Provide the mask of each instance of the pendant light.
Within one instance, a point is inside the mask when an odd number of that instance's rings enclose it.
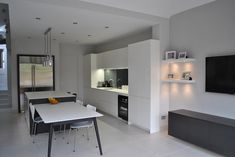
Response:
[[[43,66],[52,66],[53,62],[51,48],[51,30],[53,29],[49,28],[45,31],[44,36],[44,52],[46,56],[44,62],[43,61]]]

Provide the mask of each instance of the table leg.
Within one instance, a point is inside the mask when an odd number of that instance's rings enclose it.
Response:
[[[52,142],[53,130],[53,126],[51,123],[50,126],[49,136],[48,143],[48,153],[47,157],[51,157],[51,152]]]
[[[100,139],[98,128],[97,121],[95,117],[93,120],[96,134],[98,144],[100,152],[100,155],[103,155],[102,150]]]

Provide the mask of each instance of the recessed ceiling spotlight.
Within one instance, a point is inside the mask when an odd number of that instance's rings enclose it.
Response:
[[[79,23],[75,21],[74,20],[73,24],[76,25]]]
[[[39,17],[34,18],[37,20],[41,20],[41,18]]]
[[[64,33],[66,32],[61,32],[62,35],[66,34]]]
[[[105,29],[111,28],[109,26],[105,26]]]
[[[88,37],[91,37],[93,35],[88,35]]]

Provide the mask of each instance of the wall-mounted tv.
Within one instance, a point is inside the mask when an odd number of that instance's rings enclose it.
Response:
[[[235,94],[235,55],[228,55],[230,56],[225,56],[207,57],[206,60],[206,92],[224,93],[231,94]]]

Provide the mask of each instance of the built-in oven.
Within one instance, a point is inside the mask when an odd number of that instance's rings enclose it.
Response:
[[[128,98],[127,96],[119,95],[118,96],[118,117],[126,121],[128,121]]]

